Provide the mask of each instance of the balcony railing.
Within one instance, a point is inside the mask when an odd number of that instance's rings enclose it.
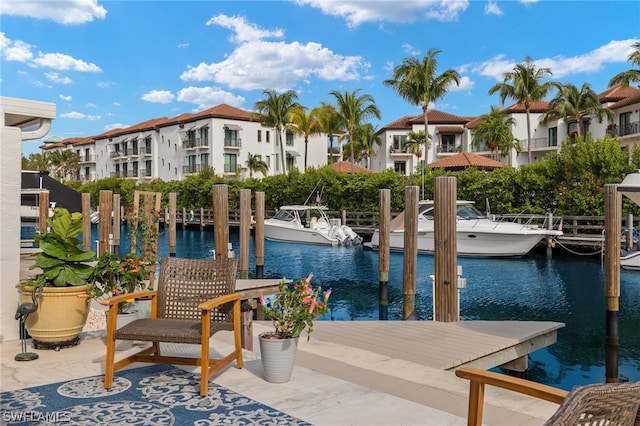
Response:
[[[140,170],[139,173],[139,177],[152,177],[152,172],[149,170]]]
[[[96,176],[95,173],[85,173],[79,175],[79,180],[83,181],[84,182],[89,182],[95,180]]]
[[[151,148],[141,147],[143,148],[139,148],[139,155],[152,155]]]
[[[621,137],[629,135],[636,134],[640,133],[640,121],[638,122],[633,122],[620,126],[618,135]]]
[[[230,138],[225,138],[224,141],[224,147],[227,148],[240,148],[242,147],[241,138],[232,139]]]
[[[110,157],[113,158],[118,158],[123,156],[123,153],[120,151],[113,151],[110,153]]]
[[[82,155],[79,157],[81,165],[83,163],[95,163],[96,161],[96,156],[94,155]]]
[[[442,145],[438,146],[438,153],[456,153],[461,152],[461,145],[456,145],[456,146],[449,144],[444,144],[446,145]]]
[[[190,165],[184,165],[182,169],[182,173],[185,174],[190,174],[199,173],[202,169],[202,165],[200,164],[194,164]]]
[[[234,173],[237,171],[238,167],[237,165],[229,164],[225,164],[224,167],[224,173]]]

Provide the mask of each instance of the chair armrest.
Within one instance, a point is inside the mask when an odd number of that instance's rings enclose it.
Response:
[[[210,310],[217,306],[227,303],[236,301],[240,301],[241,295],[237,293],[230,294],[211,299],[205,302],[200,303],[198,306],[199,309],[204,310]]]
[[[462,367],[455,371],[456,376],[477,383],[490,385],[513,391],[535,397],[558,404],[562,403],[568,393],[564,390],[523,379],[506,375],[470,367]]]
[[[130,293],[122,294],[105,299],[100,301],[100,304],[104,306],[109,306],[116,305],[122,302],[127,300],[140,298],[147,297],[155,298],[157,295],[157,291],[153,290],[148,290],[144,291]]]

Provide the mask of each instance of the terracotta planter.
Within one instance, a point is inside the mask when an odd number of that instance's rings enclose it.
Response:
[[[263,368],[264,378],[267,382],[274,383],[284,383],[290,380],[297,352],[298,337],[285,339],[272,339],[265,336],[272,333],[261,333],[259,337],[261,359]]]
[[[71,287],[44,287],[41,296],[36,299],[38,303],[38,310],[27,317],[25,327],[33,339],[35,348],[39,342],[57,348],[77,343],[78,337],[85,325],[89,311],[90,298],[86,297],[88,285]],[[23,287],[19,288],[20,296],[20,303],[31,302],[31,294],[33,287]]]

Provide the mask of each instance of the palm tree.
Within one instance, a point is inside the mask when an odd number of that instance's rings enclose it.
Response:
[[[249,172],[249,177],[252,178],[254,172],[260,172],[263,176],[267,176],[268,170],[268,166],[266,162],[262,160],[262,156],[259,154],[252,155],[249,151],[248,158],[245,163]]]
[[[315,134],[321,134],[322,129],[316,114],[316,109],[312,110],[308,115],[306,112],[306,108],[303,107],[293,108],[290,114],[290,123],[289,128],[293,130],[295,134],[303,136],[305,145],[304,158],[304,171],[307,167],[308,145],[309,137]]]
[[[513,135],[511,129],[515,124],[515,120],[512,116],[508,115],[497,106],[491,106],[491,110],[489,114],[483,115],[480,122],[473,131],[473,137],[472,144],[477,147],[481,147],[484,143],[491,150],[493,159],[498,159],[498,152],[502,156],[507,156],[515,148],[517,152],[520,152],[520,145],[517,139]]]
[[[422,129],[417,132],[412,131],[407,134],[407,138],[402,148],[406,149],[420,159],[423,153],[423,146],[426,146],[427,150],[429,146],[428,141],[425,145],[425,133]]]
[[[516,65],[512,71],[504,73],[503,78],[503,82],[495,85],[488,90],[490,95],[500,91],[501,101],[503,105],[507,98],[513,99],[520,104],[524,104],[526,114],[528,163],[532,164],[532,155],[530,111],[531,103],[537,101],[544,99],[551,90],[558,87],[558,84],[553,82],[541,82],[542,79],[553,74],[549,68],[537,68],[528,55],[524,62]]]
[[[368,94],[359,95],[360,89],[350,92],[341,93],[334,90],[329,93],[335,97],[337,103],[336,110],[340,116],[341,122],[345,124],[349,140],[349,145],[353,148],[353,139],[354,133],[364,120],[373,117],[380,119],[381,115],[380,111],[375,104],[374,97]],[[351,150],[351,172],[353,175],[354,169],[354,149]]]
[[[437,56],[441,51],[431,47],[422,60],[414,57],[406,58],[393,71],[393,79],[384,80],[383,84],[392,87],[400,97],[414,105],[420,105],[423,112],[425,127],[425,154],[427,153],[429,136],[428,131],[428,109],[429,103],[437,101],[446,95],[450,86],[455,83],[458,87],[462,77],[452,68],[437,76]],[[435,150],[432,157],[435,158]]]
[[[355,147],[359,153],[360,160],[363,156],[366,160],[366,167],[370,169],[370,158],[378,153],[375,148],[380,146],[382,142],[377,134],[377,129],[372,123],[365,123],[358,128],[355,133]]]
[[[254,112],[251,118],[258,120],[265,125],[273,127],[276,132],[276,140],[280,145],[280,149],[282,172],[286,174],[284,151],[284,142],[282,136],[282,132],[286,127],[289,122],[290,114],[293,109],[302,106],[296,102],[298,96],[293,90],[289,90],[283,93],[279,94],[274,90],[266,89],[262,92],[267,98],[257,101],[254,105]]]
[[[541,120],[541,124],[546,124],[549,120],[556,119],[563,119],[568,126],[571,122],[575,122],[577,135],[580,136],[581,132],[581,124],[584,118],[588,116],[593,116],[601,120],[605,115],[609,121],[615,120],[615,113],[610,109],[602,106],[595,91],[591,87],[588,83],[584,83],[580,90],[574,85],[569,83],[561,86],[559,93],[550,101],[549,110],[544,113]]]
[[[325,102],[321,102],[321,106],[315,109],[313,113],[316,116],[323,132],[328,136],[330,143],[330,149],[329,164],[333,163],[333,137],[344,133],[344,125],[341,117],[334,106]]]
[[[80,168],[80,160],[77,154],[73,151],[69,149],[57,149],[49,155],[50,164],[54,169],[54,174],[62,181],[71,176],[77,176]]]
[[[639,69],[631,69],[620,73],[616,75],[611,79],[609,83],[609,87],[618,86],[629,86],[631,82],[640,82],[640,41],[633,43],[632,47],[636,50],[629,54],[628,59],[632,64],[637,66]]]

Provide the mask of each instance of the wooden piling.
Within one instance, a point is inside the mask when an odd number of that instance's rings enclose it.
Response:
[[[265,208],[265,192],[255,192],[255,221],[254,238],[256,261],[256,278],[261,279],[263,278],[264,268],[264,249],[265,245],[264,232]]]
[[[250,234],[251,218],[251,189],[240,189],[240,209],[239,246],[239,277],[242,279],[247,279],[249,271]]]
[[[213,187],[213,199],[214,221],[215,247],[215,259],[228,259],[228,253],[229,232],[228,215],[228,186],[225,184],[215,184]]]
[[[379,209],[380,213],[378,254],[379,258],[379,320],[388,320],[388,292],[389,270],[390,247],[389,236],[390,229],[389,228],[391,214],[390,205],[390,189],[380,189],[380,194]]]
[[[634,217],[632,213],[628,213],[626,220],[625,239],[625,248],[628,250],[632,248],[634,244]]]
[[[121,198],[120,194],[113,194],[113,212],[112,233],[112,237],[113,237],[111,242],[112,246],[111,250],[116,256],[120,256],[120,228],[121,220],[120,216],[121,208]]]
[[[620,246],[621,224],[622,195],[617,189],[617,185],[607,183],[604,187],[605,203],[605,288],[606,310],[606,383],[613,383],[618,382],[618,347],[619,343],[618,330],[618,319],[620,288]]]
[[[174,191],[168,194],[168,200],[169,204],[168,209],[169,213],[168,218],[168,228],[169,250],[169,257],[176,257],[176,248],[177,244],[176,237],[176,219],[177,199],[177,195]],[[183,224],[185,219],[183,215]]]
[[[403,292],[404,296],[403,315],[403,320],[416,319],[420,319],[415,310],[416,275],[417,263],[417,228],[418,206],[419,186],[408,186],[405,188],[404,243]]]
[[[457,259],[456,214],[457,189],[455,177],[441,176],[434,179],[434,253],[435,289],[434,293],[435,313],[434,320],[444,322],[451,322],[458,321]]]
[[[39,196],[39,217],[38,219],[39,231],[41,235],[46,234],[48,226],[49,210],[50,200],[49,195],[49,191],[47,190],[45,191],[40,191]]]
[[[109,235],[111,234],[112,212],[112,191],[108,190],[100,190],[99,195],[99,207],[98,209],[99,213],[98,236],[98,257],[109,252]]]
[[[81,196],[82,209],[83,219],[83,244],[84,250],[91,250],[91,239],[90,202],[90,193],[82,193]]]
[[[552,241],[553,241],[551,236],[547,236],[545,239],[546,251],[546,256],[551,258],[552,254]],[[553,213],[548,211],[547,216],[547,229],[552,231],[553,227]]]

